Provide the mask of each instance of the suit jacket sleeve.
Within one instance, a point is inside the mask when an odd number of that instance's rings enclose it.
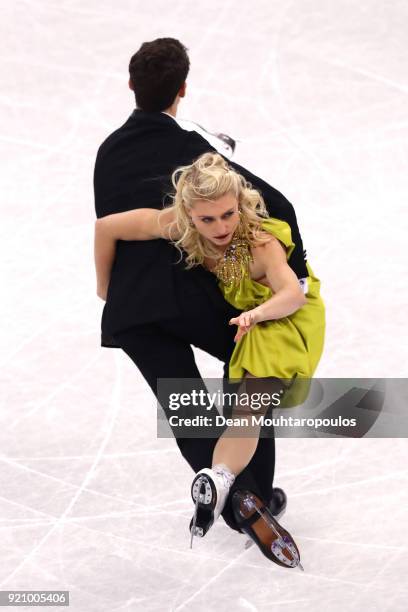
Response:
[[[131,208],[132,199],[130,196],[129,185],[122,173],[127,169],[120,152],[106,158],[106,153],[102,145],[99,149],[96,158],[93,177],[94,196],[95,210],[97,218],[103,217],[110,214],[127,211]]]

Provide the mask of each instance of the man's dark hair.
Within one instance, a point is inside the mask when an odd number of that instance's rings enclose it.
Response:
[[[159,38],[153,41],[143,43],[139,50],[132,56],[129,65],[130,80],[135,95],[137,107],[147,112],[155,112],[162,111],[171,106],[178,92],[185,81],[189,70],[189,60],[186,48],[175,38]]]

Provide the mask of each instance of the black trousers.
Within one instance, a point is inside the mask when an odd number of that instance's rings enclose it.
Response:
[[[224,362],[226,372],[230,356],[234,347],[233,339],[237,327],[228,325],[229,318],[236,316],[237,311],[225,302],[221,296],[222,306],[216,307],[205,291],[197,289],[188,291],[183,286],[183,293],[180,302],[181,315],[174,319],[136,326],[115,336],[116,341],[136,365],[157,397],[158,391],[157,378],[183,379],[183,391],[187,390],[188,383],[185,379],[194,379],[197,390],[197,379],[205,387],[196,364],[191,344]],[[230,493],[237,489],[247,489],[259,496],[267,503],[271,500],[275,461],[275,445],[273,436],[260,438],[255,453],[248,466],[237,476]],[[205,467],[211,467],[213,450],[218,438],[219,437],[184,438],[176,437],[176,442],[183,456],[195,472]],[[238,530],[233,515],[229,495],[222,514],[225,521],[232,529]],[[161,396],[160,402],[167,418],[174,414]],[[202,407],[198,410],[192,406],[188,406],[186,412],[190,416],[203,413]],[[219,413],[214,409],[205,412],[209,417]]]

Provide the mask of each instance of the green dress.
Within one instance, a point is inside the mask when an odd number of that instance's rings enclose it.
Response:
[[[317,366],[323,350],[325,325],[325,310],[323,301],[320,295],[320,281],[314,275],[310,266],[306,263],[309,276],[305,279],[307,283],[306,304],[294,313],[281,319],[262,322],[256,325],[242,337],[235,347],[229,365],[229,378],[234,379],[242,379],[246,372],[256,377],[276,377],[289,381],[295,378],[311,378]],[[270,288],[251,279],[247,272],[237,285],[226,285],[219,281],[219,286],[226,300],[239,310],[247,311],[259,305],[271,297],[273,293]],[[290,227],[286,222],[272,218],[262,221],[263,229],[278,239],[285,246],[288,259],[295,246],[292,240]]]

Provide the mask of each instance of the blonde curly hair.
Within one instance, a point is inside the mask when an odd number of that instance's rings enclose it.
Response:
[[[244,177],[231,168],[222,156],[216,153],[205,153],[190,165],[178,168],[172,175],[172,183],[176,190],[173,199],[173,207],[175,211],[177,228],[182,237],[173,242],[180,252],[185,251],[187,255],[186,262],[188,269],[203,263],[205,258],[221,259],[223,255],[211,242],[202,236],[192,224],[189,212],[193,207],[195,201],[202,200],[215,201],[227,193],[231,193],[237,198],[241,212],[239,225],[236,231],[242,239],[247,239],[250,246],[264,242],[270,238],[263,236],[261,224],[263,219],[269,216],[262,196]]]

